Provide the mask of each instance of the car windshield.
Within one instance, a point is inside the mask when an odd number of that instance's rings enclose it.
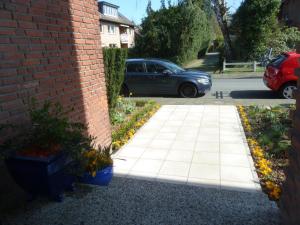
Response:
[[[277,68],[284,62],[287,57],[287,56],[283,54],[281,55],[280,55],[273,59],[270,63],[270,65],[271,65]]]
[[[164,67],[165,66],[174,73],[179,73],[185,71],[184,69],[177,65],[173,63],[168,61],[164,61],[163,65],[164,63]]]

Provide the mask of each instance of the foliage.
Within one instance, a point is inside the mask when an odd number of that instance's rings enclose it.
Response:
[[[117,150],[123,145],[130,139],[132,138],[137,129],[141,127],[156,111],[159,107],[155,102],[149,101],[140,109],[136,112],[131,115],[130,119],[122,124],[117,129],[113,131],[112,135],[113,145],[112,144],[113,150]]]
[[[271,46],[275,55],[295,48],[295,44],[300,41],[300,32],[293,28],[288,28],[281,25],[278,20],[278,15],[280,8],[281,0],[245,0],[238,9],[233,18],[232,29],[237,38],[235,42],[235,49],[237,57],[241,59],[260,59]]]
[[[109,106],[110,109],[113,109],[116,105],[117,99],[120,93],[124,78],[125,65],[127,57],[127,50],[125,49],[113,48],[104,48],[103,51],[104,64],[106,83],[106,87]]]
[[[127,115],[131,114],[136,108],[137,107],[136,102],[135,102],[129,98],[130,99],[126,99],[120,96],[117,99],[116,105],[114,109],[112,109],[110,113],[110,117],[112,125],[120,124],[121,123],[125,121]]]
[[[84,152],[81,159],[81,165],[87,173],[88,172],[91,176],[95,177],[97,172],[109,166],[113,165],[113,161],[111,157],[110,152],[111,147],[110,146],[105,148],[100,147],[97,149],[91,149],[87,151]]]
[[[281,106],[273,107],[263,108],[256,106],[251,106],[247,110],[254,132],[256,138],[262,146],[262,147],[266,149],[266,153],[268,157],[281,158],[287,155],[287,151],[291,146],[290,140],[288,136],[288,132],[292,125],[292,122],[289,118],[289,113],[287,112],[291,109],[288,107],[279,107]]]
[[[267,128],[269,124],[269,129],[272,132],[274,124],[276,126],[287,122],[287,116],[286,118],[288,108],[280,107],[270,108],[272,107],[264,108],[260,108],[256,106],[252,106],[248,107],[238,106],[238,110],[240,114],[243,124],[245,130],[247,135],[247,141],[249,145],[255,164],[263,189],[268,195],[272,200],[279,200],[281,193],[281,188],[282,184],[285,179],[285,176],[283,171],[287,164],[288,163],[283,164],[282,162],[287,161],[285,153],[278,155],[278,152],[270,151],[270,146],[263,146],[259,136],[268,133]],[[286,153],[290,146],[286,146],[286,148],[282,150]],[[280,142],[280,138],[278,139],[273,139],[272,142]],[[258,121],[256,120],[258,117]]]
[[[206,0],[200,0],[196,1],[188,0],[182,0],[176,5],[170,5],[167,7],[163,4],[161,8],[157,11],[153,11],[150,4],[147,8],[147,17],[143,19],[141,27],[142,27],[141,36],[137,38],[136,46],[132,54],[136,56],[138,55],[142,57],[152,57],[169,59],[178,63],[183,63],[189,60],[197,57],[199,52],[205,52],[211,39],[211,29],[210,22],[211,10]]]
[[[6,157],[13,153],[15,153],[32,156],[45,157],[55,154],[61,151],[67,152],[69,154],[74,158],[76,158],[80,152],[90,147],[94,138],[85,136],[84,133],[86,129],[84,125],[80,123],[75,123],[70,121],[67,114],[59,103],[53,104],[47,101],[39,108],[38,107],[34,100],[33,100],[29,110],[30,122],[29,126],[22,126],[12,125],[15,135],[11,138],[6,140],[0,147],[2,149],[1,153],[4,153]]]

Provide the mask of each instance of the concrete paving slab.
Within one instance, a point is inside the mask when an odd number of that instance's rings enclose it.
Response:
[[[218,106],[204,105],[200,106],[186,105],[171,106],[165,105],[140,129],[130,142],[126,145],[116,154],[115,173],[119,174],[142,179],[144,174],[146,180],[159,181],[166,181],[174,183],[178,182],[185,184],[193,183],[200,186],[216,186],[222,188],[237,190],[259,190],[258,185],[258,178],[255,172],[254,164],[249,151],[239,115],[235,106]],[[116,160],[122,160],[123,157],[125,161],[117,162]]]

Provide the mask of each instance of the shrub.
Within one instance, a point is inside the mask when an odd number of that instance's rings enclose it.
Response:
[[[180,0],[177,5],[171,5],[170,3],[168,9],[164,5],[157,11],[153,11],[150,6],[148,6],[147,13],[147,17],[143,19],[141,26],[142,27],[141,36],[137,38],[136,48],[130,52],[130,56],[151,57],[169,59],[178,63],[183,64],[191,59],[195,59],[199,56],[205,54],[211,39],[212,28],[210,23],[211,9],[209,4],[203,4],[208,1],[200,0],[196,1],[186,0]]]
[[[263,0],[245,0],[241,5],[233,17],[233,22],[231,27],[234,33],[237,37],[234,48],[237,56],[237,58],[247,60],[260,59],[266,52],[269,48],[273,48],[274,55],[287,51],[293,50],[295,46],[300,40],[300,32],[295,28],[289,28],[282,26],[278,20],[278,16],[280,8],[281,2],[280,0],[271,0],[267,1]]]
[[[292,126],[292,122],[289,118],[288,112],[290,109],[290,107],[284,107],[280,106],[267,108],[263,108],[255,106],[247,107],[247,111],[254,131],[255,137],[263,147],[267,150],[266,153],[269,157],[279,158],[287,154],[288,149],[290,148],[291,144],[290,140],[288,136],[288,131]]]
[[[109,106],[110,110],[114,108],[116,105],[118,96],[119,96],[124,79],[125,68],[125,64],[127,57],[127,49],[109,48],[104,48],[103,50],[104,64],[106,83],[107,94]]]

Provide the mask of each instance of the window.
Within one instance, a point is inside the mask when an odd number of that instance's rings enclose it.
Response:
[[[118,10],[115,8],[105,5],[103,7],[103,14],[116,17],[118,16]]]
[[[128,63],[127,66],[127,72],[130,73],[141,73],[145,72],[144,69],[144,64],[141,62],[136,62],[132,63]]]
[[[167,69],[167,68],[159,64],[150,62],[147,62],[146,66],[147,68],[147,72],[150,73],[155,73],[160,74],[158,73],[163,73],[163,71]]]
[[[104,25],[100,25],[100,29],[101,33],[104,33]]]
[[[109,44],[109,47],[112,48],[116,48],[118,46],[115,44]]]
[[[108,25],[108,33],[115,34],[115,26],[113,25]]]
[[[270,63],[270,65],[271,65],[277,68],[281,66],[280,65],[288,58],[285,54],[281,54],[283,55],[280,55],[273,59]]]

